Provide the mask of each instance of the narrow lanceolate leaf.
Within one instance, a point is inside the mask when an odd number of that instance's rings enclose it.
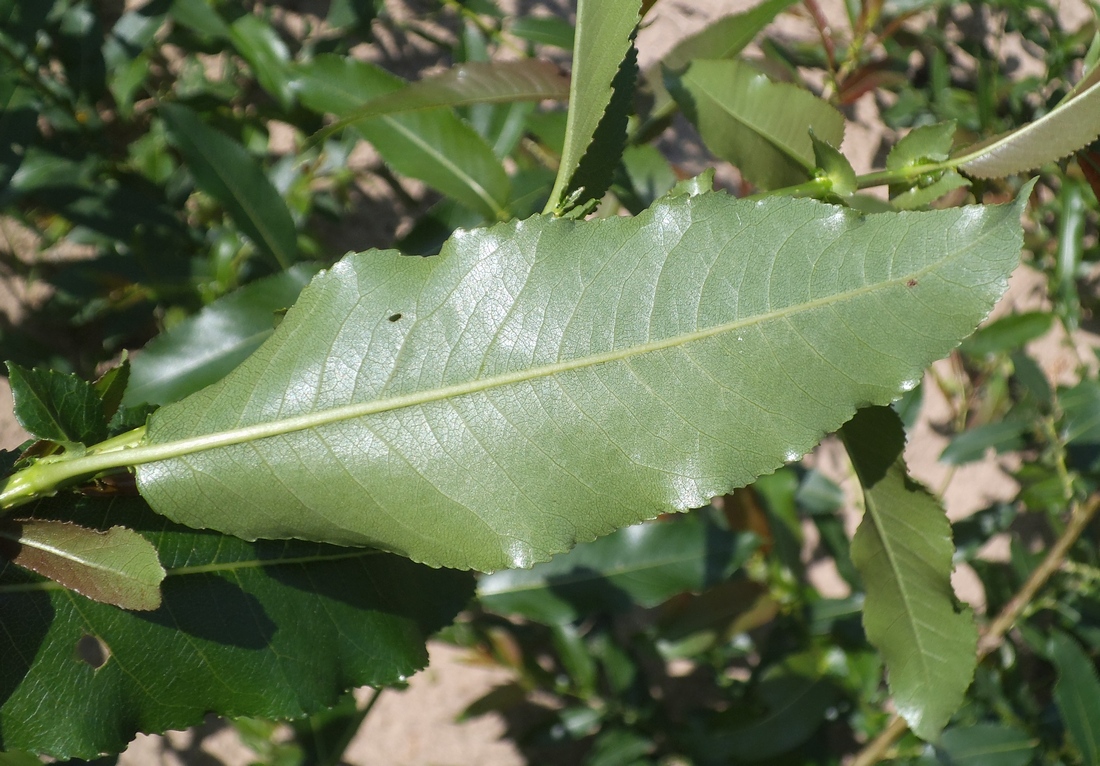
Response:
[[[1051,657],[1058,671],[1058,679],[1054,691],[1054,698],[1062,717],[1069,739],[1080,755],[1083,763],[1092,765],[1100,763],[1100,685],[1093,661],[1084,652],[1074,639],[1062,633],[1056,633],[1051,640]]]
[[[697,127],[705,143],[713,153],[737,166],[746,180],[762,188],[769,189],[798,184],[809,179],[815,166],[815,156],[809,131],[831,146],[840,146],[844,136],[844,118],[835,108],[811,93],[791,84],[773,82],[750,65],[738,60],[696,60],[681,74],[670,72],[667,84],[686,115]]]
[[[628,117],[632,110],[632,104],[638,72],[637,63],[637,51],[632,44],[613,81],[613,94],[585,152],[567,186],[568,202],[558,206],[557,213],[565,213],[567,206],[573,206],[578,213],[590,208],[586,203],[599,201],[610,186],[626,145]]]
[[[137,732],[185,728],[201,721],[206,713],[294,719],[333,705],[350,686],[394,684],[426,665],[425,639],[451,621],[472,595],[474,585],[468,574],[427,568],[370,549],[346,549],[310,543],[254,543],[179,527],[151,513],[139,497],[111,501],[87,500],[70,509],[71,500],[47,500],[34,508],[36,515],[137,529],[155,546],[166,570],[161,607],[139,614],[92,601],[12,565],[0,564],[0,750],[19,748],[65,759],[121,751]]]
[[[1021,204],[867,216],[807,200],[739,201],[723,193],[668,196],[637,217],[575,222],[546,215],[456,234],[435,258],[412,258],[390,251],[350,255],[309,285],[268,342],[224,380],[153,415],[145,446],[126,450],[153,508],[180,522],[248,537],[295,537],[386,548],[435,565],[491,570],[526,566],[618,528],[668,511],[692,509],[804,453],[866,402],[886,403],[973,330],[1002,292],[1019,255]]]
[[[883,407],[861,411],[841,432],[863,487],[866,513],[851,545],[851,555],[866,587],[863,624],[869,641],[882,653],[887,666],[889,684],[898,712],[916,734],[927,740],[935,740],[961,704],[972,679],[976,663],[977,632],[970,609],[959,609],[950,582],[954,549],[950,525],[940,504],[925,489],[908,478],[901,454],[905,438],[901,422],[891,409]]]
[[[1070,97],[1039,119],[1018,129],[965,149],[956,156],[959,169],[970,175],[985,178],[1001,177],[1034,169],[1067,156],[1088,145],[1100,136],[1100,70],[1094,70],[1090,76],[1076,87]]]
[[[632,44],[632,35],[639,20],[640,0],[578,0],[575,38],[566,135],[557,177],[546,207],[546,213],[556,209],[572,191],[569,185],[601,121],[613,94],[613,82]]]
[[[505,217],[505,208],[510,195],[510,183],[506,172],[492,150],[475,130],[448,109],[429,109],[401,114],[388,114],[356,121],[353,126],[397,172],[420,180],[491,219]],[[342,118],[349,117],[362,103],[402,90],[404,81],[372,64],[334,55],[323,55],[297,67],[298,98],[308,109]]]
[[[178,400],[218,380],[238,365],[272,334],[279,318],[277,313],[292,305],[303,288],[321,268],[317,263],[300,263],[285,272],[253,282],[205,307],[196,314],[153,339],[134,359],[123,403],[132,407],[147,403],[159,405]]]
[[[318,141],[331,134],[358,121],[390,114],[444,107],[456,107],[490,103],[507,103],[523,101],[564,100],[569,96],[569,77],[551,62],[534,59],[522,59],[513,61],[467,62],[459,64],[445,71],[408,84],[402,88],[372,99],[321,131],[313,140]]]
[[[93,385],[73,374],[66,374],[51,370],[27,369],[9,361],[7,364],[14,402],[14,413],[20,425],[37,438],[63,443],[88,444],[100,441],[106,437],[106,417],[103,402]]]
[[[161,605],[160,584],[165,575],[153,545],[135,531],[117,526],[103,531],[91,529],[72,523],[49,520],[26,519],[4,522],[0,529],[0,556],[52,580],[92,600],[131,610],[153,610]]]
[[[260,250],[268,254],[283,268],[288,268],[296,260],[297,236],[293,220],[285,203],[256,160],[236,141],[203,123],[194,112],[179,104],[162,104],[159,111],[168,129],[170,139],[183,155],[198,187],[219,202],[236,224]]]

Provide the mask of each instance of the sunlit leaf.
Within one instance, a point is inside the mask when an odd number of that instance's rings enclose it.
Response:
[[[268,342],[225,379],[153,415],[145,446],[128,450],[142,491],[158,511],[192,526],[207,526],[245,537],[297,537],[383,547],[432,564],[489,570],[533,564],[573,545],[667,511],[694,508],[801,455],[866,402],[888,402],[976,327],[1000,295],[1019,256],[1021,204],[871,217],[807,200],[740,201],[720,192],[666,197],[637,218],[572,221],[545,216],[457,233],[433,259],[377,251],[348,256],[309,285]]]
[[[774,82],[748,64],[738,60],[695,60],[681,75],[669,74],[668,86],[686,115],[697,127],[706,145],[713,153],[737,166],[747,181],[766,189],[799,184],[809,179],[816,165],[810,131],[831,146],[840,146],[844,136],[844,118],[836,109],[809,92],[791,84]]]
[[[841,432],[863,488],[865,514],[851,545],[851,558],[859,571],[866,590],[863,621],[868,640],[881,652],[887,665],[889,685],[898,711],[914,733],[927,740],[935,740],[961,704],[973,677],[976,660],[977,631],[969,608],[959,609],[951,585],[953,547],[950,524],[941,506],[925,489],[908,478],[901,454],[906,436],[898,416],[887,407],[862,410]]]
[[[0,526],[0,555],[16,564],[44,576],[92,600],[132,610],[153,610],[161,605],[160,584],[166,574],[158,561],[156,549],[139,534],[127,528],[116,526],[104,531],[90,529],[73,523],[48,520],[27,519],[2,522]]]
[[[619,0],[613,3],[602,0],[578,0],[566,137],[557,176],[545,212],[558,209],[572,190],[570,183],[588,148],[613,96],[613,83],[632,44],[632,36],[639,19],[640,0]]]
[[[969,175],[982,178],[1002,177],[1031,170],[1069,155],[1093,142],[1100,134],[1100,70],[1094,70],[1092,74],[1080,83],[1069,98],[1035,121],[1008,133],[987,140],[956,153],[957,167]]]

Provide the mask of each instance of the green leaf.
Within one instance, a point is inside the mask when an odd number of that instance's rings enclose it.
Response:
[[[971,176],[982,178],[997,178],[1034,169],[1067,156],[1088,145],[1100,136],[1100,70],[1095,70],[1080,82],[1067,99],[1035,121],[1010,132],[987,140],[960,151],[955,157],[959,169]]]
[[[0,555],[14,563],[50,579],[92,600],[132,610],[153,610],[161,605],[160,584],[165,576],[154,546],[133,530],[117,526],[104,531],[90,529],[72,523],[49,520],[25,519],[4,522],[0,528]]]
[[[897,170],[929,163],[941,162],[949,157],[956,128],[956,122],[952,120],[946,122],[916,127],[899,140],[887,155],[886,166],[887,170]]]
[[[570,185],[613,97],[613,82],[623,67],[623,63],[632,47],[632,38],[639,19],[640,0],[619,0],[613,3],[602,0],[578,0],[566,137],[556,179],[544,212],[559,209],[574,189]]]
[[[803,183],[811,177],[816,162],[809,131],[832,146],[841,146],[844,133],[844,117],[833,107],[804,89],[785,83],[775,83],[746,63],[738,60],[695,60],[680,76],[670,72],[666,83],[688,118],[695,124],[708,148],[716,155],[736,165],[746,180],[766,190]]]
[[[598,202],[610,186],[621,160],[626,143],[628,117],[632,110],[632,103],[638,71],[637,66],[637,50],[632,44],[612,83],[613,94],[585,152],[566,187],[567,200],[555,210],[560,214],[567,212],[567,207],[579,213],[588,209],[590,202]]]
[[[173,0],[170,13],[174,21],[187,27],[202,35],[211,39],[228,39],[230,35],[229,27],[218,13],[204,0]]]
[[[122,358],[119,364],[109,369],[94,382],[93,388],[101,401],[105,418],[109,421],[119,409],[129,383],[131,369],[131,365],[126,352],[123,352]]]
[[[555,64],[535,58],[510,61],[462,63],[440,73],[412,82],[397,90],[375,97],[327,127],[311,140],[316,142],[358,121],[386,115],[437,108],[524,101],[563,100],[569,96],[569,79]]]
[[[696,743],[700,759],[710,763],[716,760],[746,762],[765,761],[795,748],[810,738],[821,725],[839,695],[836,685],[827,678],[809,676],[795,668],[776,666],[768,670],[754,689],[755,707],[752,717],[743,709],[734,708],[718,719],[719,726],[714,734],[700,738]],[[742,724],[747,718],[752,723]]]
[[[254,245],[272,257],[283,270],[289,268],[296,261],[297,237],[294,223],[286,204],[254,158],[236,141],[203,123],[193,111],[178,104],[161,104],[159,111],[168,129],[170,140],[181,152],[200,189],[221,203],[238,227],[252,240]]]
[[[20,425],[37,438],[61,443],[90,444],[106,439],[106,417],[103,404],[93,385],[75,375],[61,373],[51,370],[27,369],[9,361],[7,365],[14,402],[14,413]]]
[[[64,502],[48,500],[35,508],[37,514],[138,529],[157,549],[167,572],[160,609],[136,614],[93,602],[11,565],[0,569],[0,693],[0,748],[18,748],[65,758],[121,751],[136,733],[184,728],[200,722],[208,711],[230,716],[300,717],[334,704],[350,686],[395,684],[426,665],[425,637],[450,622],[472,593],[472,580],[462,573],[429,569],[377,551],[298,543],[255,543],[177,527],[152,514],[139,498],[86,502],[63,512]]]
[[[858,187],[855,171],[846,157],[835,147],[817,137],[811,129],[810,136],[813,147],[815,165],[824,176],[829,180],[831,193],[843,198],[855,193]]]
[[[1087,656],[1074,639],[1062,633],[1055,633],[1051,638],[1051,657],[1058,671],[1058,679],[1054,689],[1054,698],[1062,717],[1070,741],[1082,758],[1083,763],[1094,766],[1100,762],[1100,684],[1093,661]]]
[[[959,465],[983,459],[988,450],[992,449],[998,454],[1022,448],[1024,444],[1022,437],[1033,428],[1033,424],[1023,420],[1007,420],[984,424],[967,430],[954,437],[940,456],[940,460],[951,465]]]
[[[294,96],[289,49],[273,27],[257,16],[247,13],[234,21],[229,28],[230,39],[237,51],[248,63],[261,87],[277,100],[284,110],[288,110],[293,106]]]
[[[555,17],[547,17],[524,15],[512,17],[508,30],[511,34],[522,39],[539,44],[556,47],[570,51],[574,48],[576,30],[568,21]]]
[[[1034,311],[1008,315],[991,323],[977,331],[961,345],[960,350],[974,356],[980,356],[1011,352],[1048,333],[1053,325],[1054,317],[1052,313],[1043,311]]]
[[[278,312],[292,305],[303,288],[320,269],[317,263],[300,263],[285,272],[253,282],[215,301],[155,338],[131,362],[130,381],[122,403],[131,407],[144,403],[163,404],[178,400],[220,379],[243,361],[274,332]]]
[[[1035,742],[1025,731],[995,724],[976,724],[971,726],[950,728],[943,732],[937,748],[946,753],[950,766],[1025,766],[1031,762],[1035,751]]]
[[[908,478],[901,455],[906,435],[897,415],[887,407],[862,410],[841,432],[864,490],[865,514],[851,545],[851,556],[866,587],[863,623],[868,639],[882,654],[887,665],[889,685],[898,711],[914,733],[926,740],[935,740],[960,705],[973,677],[976,661],[977,632],[970,609],[958,610],[950,579],[953,553],[950,524],[938,502],[922,487]]]
[[[370,142],[390,165],[400,173],[420,180],[491,219],[506,217],[506,206],[510,193],[509,177],[492,150],[474,130],[448,109],[434,109],[395,115],[385,115],[355,122],[354,129]],[[319,113],[330,113],[339,118],[350,117],[360,105],[405,87],[404,81],[372,64],[334,55],[321,55],[311,62],[297,66],[296,87],[300,101],[308,108]]]
[[[683,39],[673,47],[657,65],[646,71],[645,77],[649,86],[654,92],[654,113],[666,111],[672,100],[664,83],[664,69],[678,75],[682,73],[692,61],[699,59],[731,59],[740,54],[777,15],[795,2],[792,0],[766,0],[746,12],[725,16],[705,25],[699,32]]]
[[[294,537],[383,547],[431,564],[488,570],[529,565],[603,534],[667,511],[692,509],[803,454],[866,402],[887,403],[970,332],[998,298],[1019,258],[1021,201],[1013,205],[869,216],[803,199],[745,201],[712,192],[664,198],[637,218],[575,221],[543,216],[455,234],[436,258],[413,258],[390,251],[350,255],[309,285],[268,342],[225,379],[153,415],[145,446],[126,450],[126,464],[138,465],[139,487],[158,511],[192,526],[210,526],[242,537]]]
[[[652,607],[684,592],[698,592],[728,577],[755,551],[759,540],[747,535],[739,536],[719,528],[700,511],[680,520],[651,522],[622,529],[560,555],[529,570],[505,570],[482,578],[477,589],[483,606],[502,614],[516,614],[545,623],[564,623],[601,611],[622,611],[637,605]]]

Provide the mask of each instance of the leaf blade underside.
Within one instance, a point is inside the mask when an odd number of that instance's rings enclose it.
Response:
[[[720,193],[665,198],[637,218],[574,222],[542,216],[455,235],[435,258],[414,259],[391,252],[352,255],[309,285],[271,339],[228,378],[154,415],[147,436],[157,460],[138,466],[139,488],[156,510],[180,522],[249,538],[290,537],[381,547],[429,564],[486,570],[529,565],[580,542],[663,512],[693,508],[802,454],[867,402],[886,402],[972,331],[1001,293],[1020,250],[1019,205],[870,217],[807,200],[739,201]]]

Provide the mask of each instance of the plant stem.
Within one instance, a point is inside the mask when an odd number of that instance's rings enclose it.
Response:
[[[979,639],[977,647],[977,661],[981,661],[999,647],[1007,633],[1050,578],[1062,565],[1067,554],[1100,509],[1100,492],[1089,497],[1085,503],[1075,506],[1067,527],[1039,565],[1033,571],[1019,591],[1008,601],[994,620],[986,627]],[[885,758],[892,747],[908,730],[908,724],[899,716],[894,716],[885,729],[862,749],[852,762],[850,766],[872,766]]]

